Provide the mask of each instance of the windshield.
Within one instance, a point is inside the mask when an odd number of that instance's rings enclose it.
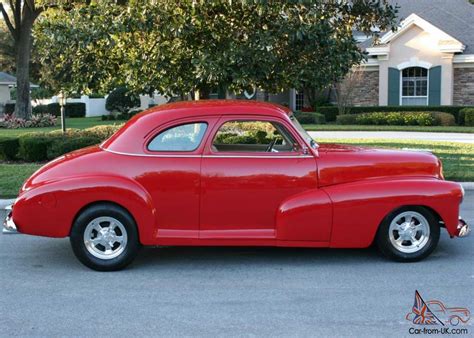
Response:
[[[301,125],[298,120],[297,120],[293,114],[291,114],[290,117],[290,119],[300,134],[309,145],[310,143],[311,148],[313,149],[317,149],[318,147],[318,145],[314,140],[308,133]]]

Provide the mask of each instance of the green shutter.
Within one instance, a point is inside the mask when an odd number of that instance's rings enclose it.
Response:
[[[400,105],[400,71],[396,68],[388,68],[388,105],[391,106],[396,106]]]
[[[441,105],[441,66],[437,66],[429,69],[429,86],[428,101],[430,106],[434,106]]]

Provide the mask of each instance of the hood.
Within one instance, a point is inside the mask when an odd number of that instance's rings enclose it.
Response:
[[[401,176],[420,177],[430,177],[442,179],[442,172],[441,163],[437,157],[426,151],[405,151],[381,149],[335,144],[324,144],[319,147],[319,157],[318,161],[319,181],[320,186],[324,186],[352,182],[367,179],[386,177],[397,177]]]

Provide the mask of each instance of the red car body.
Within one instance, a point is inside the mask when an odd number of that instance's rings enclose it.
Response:
[[[81,210],[94,203],[105,201],[114,203],[128,210],[136,221],[141,245],[204,245],[362,248],[370,245],[383,219],[392,211],[406,205],[424,206],[435,214],[451,236],[458,236],[459,205],[463,196],[461,185],[443,180],[441,162],[429,153],[409,151],[380,150],[338,145],[311,146],[290,120],[291,112],[286,108],[270,104],[244,101],[202,101],[167,104],[137,115],[113,136],[99,146],[87,148],[67,154],[45,165],[26,181],[14,205],[12,217],[20,233],[52,237],[67,237],[70,233],[72,224]],[[273,152],[259,154],[215,152],[211,146],[216,130],[226,121],[254,119],[277,122],[287,129],[299,145],[299,153]],[[176,125],[194,121],[206,122],[208,126],[199,148],[189,152],[156,152],[146,149],[150,140],[161,131]]]

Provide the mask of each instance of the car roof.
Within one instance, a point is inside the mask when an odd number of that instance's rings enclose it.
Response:
[[[140,152],[143,138],[150,132],[159,126],[169,122],[185,118],[203,116],[240,115],[256,115],[274,117],[286,119],[291,112],[289,108],[279,105],[273,103],[249,100],[201,100],[197,101],[185,101],[166,104],[154,107],[134,116],[125,126],[109,139],[101,145],[103,148],[120,152]]]
[[[239,113],[237,114],[250,114],[269,115],[276,116],[274,115],[285,114],[287,115],[292,111],[288,108],[274,103],[250,100],[199,100],[197,101],[183,101],[165,104],[151,108],[144,112],[144,114],[149,114],[160,113],[168,111],[174,111],[174,114],[179,113],[180,110],[186,117],[193,113],[200,115],[206,109],[206,115],[222,115]],[[257,112],[256,109],[260,109]]]

